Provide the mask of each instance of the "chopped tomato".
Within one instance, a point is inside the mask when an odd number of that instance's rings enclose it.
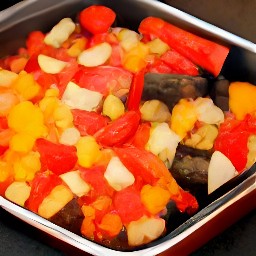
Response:
[[[75,74],[74,78],[74,82],[78,84],[80,87],[99,92],[105,96],[106,96],[110,93],[114,94],[121,90],[125,90],[128,92],[130,88],[132,80],[132,73],[120,67],[104,66],[98,66],[100,67],[89,68],[83,67]]]
[[[44,41],[45,35],[40,31],[32,31],[28,36],[27,41],[26,39],[26,44],[28,51],[30,55],[31,56],[36,53],[38,54],[41,49],[42,49],[44,45]]]
[[[122,47],[118,44],[119,45],[112,45],[112,53],[109,59],[108,64],[111,66],[118,67],[122,67],[122,59],[123,51]]]
[[[240,121],[235,119],[234,116],[231,116],[225,120],[225,122],[220,125],[219,133],[214,145],[214,149],[219,151],[223,153],[233,164],[238,172],[243,171],[246,166],[247,161],[248,149],[247,142],[248,144],[248,139],[251,134],[256,134],[255,118],[253,116],[247,115],[244,120]]]
[[[0,145],[0,156],[4,154],[9,147],[8,146],[4,146]]]
[[[32,55],[31,55],[27,63],[26,62],[26,67],[25,65],[24,70],[28,73],[32,73],[39,72],[41,69],[38,63],[38,54],[34,54]]]
[[[181,189],[180,188],[180,193],[181,197],[180,198],[176,198],[175,202],[176,202],[177,207],[181,212],[185,212],[191,215],[195,214],[199,207],[199,205],[196,199],[193,195],[188,192]]]
[[[55,49],[54,55],[53,56],[51,56],[57,59],[65,62],[69,62],[76,59],[73,58],[75,57],[72,57],[68,54],[67,49],[63,48],[58,48],[59,49]]]
[[[44,93],[47,89],[58,85],[58,79],[56,75],[50,74],[43,72],[37,72],[37,73],[33,75],[36,76],[35,80],[41,87]]]
[[[53,47],[49,45],[46,45],[44,42],[45,35],[40,31],[34,31],[30,33],[26,41],[27,49],[30,56],[34,55],[43,54],[44,54],[48,56],[54,57],[56,53],[56,49]]]
[[[89,135],[93,135],[102,128],[106,126],[108,124],[109,120],[108,118],[98,113],[91,111],[81,110],[77,109],[73,109],[72,111],[74,124],[76,128],[80,131],[81,136]]]
[[[89,7],[88,7],[81,11],[79,17],[79,21],[82,27],[83,28],[87,30],[93,34],[95,34],[107,32],[115,20],[116,16],[115,12],[111,9],[105,6],[97,5],[93,5]]]
[[[144,206],[141,201],[140,192],[136,190],[132,187],[128,187],[124,189],[115,193],[113,200],[113,204],[114,208],[117,212],[121,218],[121,219],[124,224],[137,220],[143,216],[146,212],[146,210]]]
[[[7,57],[3,59],[3,63],[2,66],[4,69],[11,70],[11,63],[16,60],[19,59],[19,56],[17,55],[13,56],[7,56]]]
[[[5,192],[7,188],[14,180],[12,176],[9,176],[6,180],[1,182],[0,180],[0,196],[4,196],[5,194]]]
[[[115,120],[111,123],[104,127],[95,134],[95,137],[98,143],[104,146],[112,146],[121,145],[128,141],[135,133],[139,125],[140,119],[140,113],[136,111],[128,111],[123,115],[119,118]]]
[[[92,36],[89,40],[89,47],[92,47],[96,45],[101,43],[106,42],[112,45],[117,45],[119,42],[116,36],[112,33],[110,33],[106,32],[106,33],[97,34]]]
[[[50,170],[56,174],[59,175],[69,171],[73,169],[77,162],[76,147],[74,146],[70,146],[62,144],[57,144],[52,142],[45,139],[38,139],[36,142],[36,148],[40,154],[41,162],[43,167]]]
[[[79,169],[81,173],[81,177],[88,183],[91,185],[91,189],[89,193],[89,197],[91,198],[89,203],[91,203],[91,200],[95,200],[98,196],[102,196],[104,195],[108,196],[112,196],[113,192],[114,192],[113,188],[109,185],[107,181],[104,177],[105,167],[101,166],[95,166],[91,168],[84,168],[80,167]]]
[[[5,152],[9,147],[9,142],[12,137],[15,133],[13,130],[8,127],[8,122],[6,117],[0,117],[0,155],[3,155]]]
[[[71,59],[68,63],[66,67],[59,73],[56,76],[58,81],[59,81],[57,85],[60,93],[60,95],[61,97],[64,92],[68,83],[72,80],[75,75],[79,70],[79,66],[75,59]]]
[[[176,203],[178,208],[181,212],[185,212],[192,213],[196,212],[198,208],[198,204],[196,198],[190,194],[184,191],[179,187],[167,168],[163,162],[155,155],[150,152],[143,149],[139,149],[134,147],[125,147],[121,148],[116,148],[114,149],[117,155],[129,171],[133,173],[135,177],[141,177],[146,184],[154,185],[161,180],[162,185],[167,184],[167,189],[171,192],[172,187],[176,190],[178,188],[177,194],[172,194],[171,197]]]
[[[31,184],[31,191],[30,196],[26,202],[26,207],[30,210],[34,212],[37,212],[40,205],[45,197],[49,195],[53,188],[62,183],[62,181],[60,177],[48,171],[44,171],[46,172],[41,172],[37,173]]]
[[[8,120],[6,116],[0,116],[0,130],[4,130],[9,128],[8,125]]]
[[[158,179],[162,177],[166,180],[171,180],[172,178],[168,170],[162,161],[156,156],[152,153],[141,148],[131,147],[126,146],[124,147],[117,147],[113,149],[122,162],[129,170],[131,172],[136,176],[141,176],[145,183],[151,184],[155,184]]]

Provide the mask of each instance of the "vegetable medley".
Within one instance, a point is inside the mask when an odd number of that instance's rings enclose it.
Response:
[[[174,178],[172,171],[177,160],[177,153],[180,146],[208,153],[208,193],[212,192],[228,180],[252,165],[255,161],[256,143],[255,101],[256,87],[248,83],[236,82],[230,83],[227,90],[229,101],[229,110],[224,110],[205,94],[190,94],[197,86],[183,87],[178,84],[183,90],[182,96],[175,99],[172,107],[157,97],[145,100],[146,77],[155,74],[158,78],[173,74],[177,77],[194,79],[208,74],[217,77],[229,52],[228,48],[184,31],[156,17],[149,17],[142,20],[137,32],[127,28],[114,27],[116,16],[114,11],[104,6],[94,5],[81,11],[77,21],[65,17],[48,32],[34,31],[28,35],[25,47],[19,49],[17,55],[8,56],[0,60],[0,194],[11,201],[34,212],[47,219],[87,238],[114,248],[124,248],[138,246],[157,239],[166,233],[168,222],[168,207],[172,203],[181,214],[193,215],[201,207],[193,192],[181,186]],[[218,173],[221,168],[225,174]]]

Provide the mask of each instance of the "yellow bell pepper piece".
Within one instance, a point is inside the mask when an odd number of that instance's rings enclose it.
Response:
[[[17,92],[17,93],[21,95],[24,100],[28,100],[32,99],[38,95],[41,89],[39,84],[34,80],[33,75],[30,74],[25,72],[26,71],[21,71],[19,74],[18,79],[16,79],[13,85],[13,87]]]
[[[147,64],[147,62],[142,58],[138,56],[134,55],[130,55],[126,57],[125,60],[123,64],[124,68],[125,68],[130,71],[135,73],[139,71],[144,68]]]
[[[72,57],[78,57],[78,56],[85,48],[87,41],[87,39],[85,38],[79,38],[75,40],[73,45],[67,50],[68,55]]]
[[[86,167],[88,168],[92,166],[97,160],[100,157],[101,153],[100,148],[96,141],[95,141],[94,137],[90,136],[83,136],[85,137],[81,137],[76,145],[77,151],[78,162],[82,167]]]
[[[33,146],[34,146],[35,138],[25,133],[17,133],[12,137],[10,141],[10,145],[9,145],[11,150],[21,153],[27,153],[32,150]]]
[[[103,114],[109,117],[110,117],[111,120],[115,120],[117,119],[124,114],[125,110],[125,107],[122,101],[117,97],[111,94],[107,96],[103,104]]]
[[[232,82],[229,87],[229,104],[231,112],[233,112],[238,120],[243,120],[246,115],[252,113],[256,111],[256,100],[255,102],[256,96],[256,86],[247,82]]]
[[[140,41],[137,45],[127,52],[125,53],[123,63],[124,68],[132,72],[137,72],[146,66],[147,64],[146,58],[149,54],[149,47],[145,44],[141,42]]]
[[[43,113],[39,107],[35,106],[32,102],[28,101],[25,101],[18,104],[12,108],[9,114],[8,119],[8,124],[11,129],[18,133],[26,133],[34,138],[38,138],[46,134],[47,130],[45,125],[44,124],[44,118]]]
[[[49,124],[54,122],[53,114],[56,108],[59,106],[60,102],[58,98],[56,97],[45,97],[39,102],[39,106],[42,111],[44,115],[45,122]]]
[[[144,185],[141,191],[141,198],[142,202],[150,213],[155,214],[156,214],[162,211],[163,210],[170,199],[170,192],[158,186]]]
[[[12,174],[12,170],[10,164],[8,164],[8,163],[4,161],[0,161],[0,182],[3,182],[7,180]]]
[[[178,104],[175,105],[172,111],[171,121],[171,125],[170,125],[172,130],[183,139],[189,131],[193,128],[195,123],[197,120],[197,116],[195,107],[193,103],[188,100],[184,99],[181,99]]]
[[[32,151],[27,154],[22,156],[14,162],[13,169],[14,167],[14,179],[17,181],[32,181],[37,171],[38,172],[41,168],[40,155],[38,152],[34,152]]]
[[[53,114],[53,118],[54,118],[56,126],[64,130],[64,129],[69,128],[73,126],[73,117],[72,113],[70,109],[67,105],[63,104],[60,104],[55,110]]]
[[[47,89],[45,93],[45,97],[58,97],[59,95],[59,90],[55,88],[49,88],[51,89]]]

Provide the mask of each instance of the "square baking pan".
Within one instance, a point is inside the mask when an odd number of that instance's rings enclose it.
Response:
[[[23,46],[29,32],[35,30],[49,31],[61,18],[68,17],[75,18],[78,12],[89,5],[98,4],[109,6],[117,13],[120,26],[136,29],[142,19],[148,16],[154,16],[162,18],[171,23],[201,36],[232,47],[220,74],[231,81],[247,81],[256,85],[256,45],[251,42],[205,22],[161,2],[152,0],[58,0],[54,1],[46,0],[27,0],[19,3],[8,9],[1,12],[0,19],[0,57],[15,53],[18,47]],[[52,223],[29,211],[12,203],[0,196],[0,206],[13,215],[54,237],[89,254],[109,256],[120,255],[186,255],[202,245],[225,228],[256,207],[256,177],[255,170],[255,165],[238,177],[219,189],[209,197],[209,202],[199,212],[162,238],[134,251],[118,251],[110,249],[85,239]]]

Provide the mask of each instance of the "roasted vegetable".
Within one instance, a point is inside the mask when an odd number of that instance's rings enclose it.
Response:
[[[153,17],[143,20],[137,32],[127,28],[113,26],[116,14],[107,7],[94,5],[83,10],[75,20],[64,18],[47,33],[35,31],[28,36],[26,47],[19,49],[17,55],[7,57],[0,61],[0,194],[46,219],[85,238],[115,250],[130,250],[137,249],[167,234],[198,211],[208,201],[207,186],[211,192],[233,175],[234,167],[241,171],[255,162],[255,107],[253,102],[248,103],[241,99],[237,100],[241,86],[227,83],[221,91],[221,80],[214,78],[218,74],[228,52],[227,48],[178,29],[165,21]],[[228,175],[224,175],[222,180],[216,180],[218,160],[225,166],[231,166]],[[214,104],[220,95],[228,98],[230,92],[230,108],[234,113],[229,113],[229,105],[221,109]],[[214,100],[209,97],[214,89],[216,93]],[[253,89],[246,87],[245,96]],[[189,39],[183,40],[188,35]]]
[[[142,100],[148,100],[157,99],[165,103],[168,107],[171,110],[178,101],[183,98],[190,98],[195,99],[198,97],[202,97],[207,94],[208,84],[207,79],[202,77],[196,77],[180,75],[162,74],[156,74],[150,73],[145,75],[144,87],[142,96]]]
[[[176,154],[172,165],[169,170],[180,186],[186,189],[195,195],[199,202],[200,203],[204,201],[207,197],[208,177],[208,169],[211,156],[211,151],[207,150],[201,150],[190,147],[183,145],[179,145],[177,148]]]

